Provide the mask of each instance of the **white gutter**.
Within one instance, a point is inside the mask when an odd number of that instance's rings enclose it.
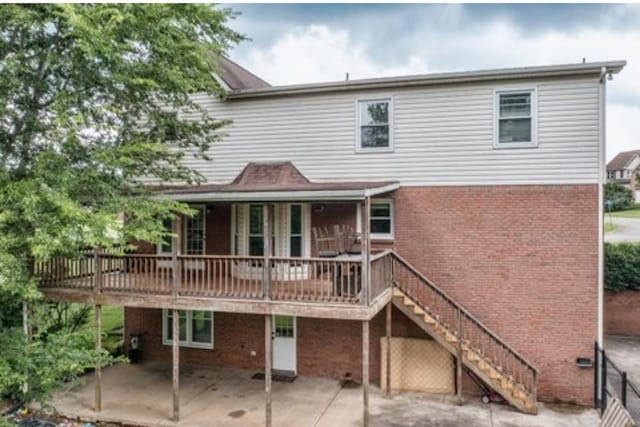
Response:
[[[487,81],[515,79],[523,79],[568,76],[589,75],[598,74],[601,68],[606,68],[609,73],[617,73],[626,65],[626,61],[601,62],[513,68],[474,71],[436,73],[417,75],[318,83],[274,86],[259,88],[232,90],[228,93],[227,100],[262,97],[277,96],[371,89],[385,89],[403,87]]]
[[[368,197],[386,193],[397,189],[401,186],[398,182],[377,188],[353,190],[320,190],[286,191],[218,192],[167,194],[157,196],[160,198],[167,198],[172,200],[193,202],[200,201],[223,202],[278,201],[288,202],[299,201],[339,201],[362,200]]]

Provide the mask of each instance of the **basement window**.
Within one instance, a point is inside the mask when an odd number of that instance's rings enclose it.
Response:
[[[536,94],[534,89],[528,89],[526,90],[520,90],[496,91],[495,96],[495,111],[494,144],[495,148],[512,148],[533,147],[537,146],[536,117]]]
[[[214,346],[213,312],[209,311],[197,311],[179,310],[179,343],[181,347],[191,347],[208,349],[212,349]],[[172,345],[173,341],[173,310],[163,309],[163,344],[168,345]]]

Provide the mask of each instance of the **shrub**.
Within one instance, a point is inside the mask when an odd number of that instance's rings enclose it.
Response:
[[[614,211],[629,209],[633,207],[634,199],[632,190],[618,183],[610,182],[605,185],[605,200],[612,202],[610,209]]]
[[[635,290],[640,291],[640,244],[628,243],[613,244],[607,243],[605,247],[605,290],[614,291]]]

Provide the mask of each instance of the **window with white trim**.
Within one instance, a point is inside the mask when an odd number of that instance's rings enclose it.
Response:
[[[390,199],[372,199],[369,218],[370,224],[370,234],[372,239],[393,239],[394,231],[393,201]],[[359,203],[358,205],[357,214],[357,228],[358,232],[362,231],[361,219],[362,215]]]
[[[205,244],[205,206],[190,206],[198,211],[194,216],[184,218],[184,253],[187,255],[200,255],[204,254]]]
[[[213,312],[209,311],[195,311],[179,310],[179,346],[212,349],[214,346]],[[173,341],[173,310],[163,309],[163,343],[166,345],[171,345]]]
[[[534,89],[529,89],[525,90],[496,91],[496,119],[495,138],[494,145],[501,148],[516,147],[531,147],[537,145],[536,128],[536,94]]]
[[[387,151],[392,149],[392,102],[391,98],[384,98],[382,99],[360,100],[357,103],[358,114],[357,121],[357,151],[373,151],[380,150]]]

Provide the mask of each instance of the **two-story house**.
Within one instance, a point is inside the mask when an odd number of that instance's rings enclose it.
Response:
[[[224,101],[196,93],[193,97],[216,118],[232,120],[224,139],[211,149],[209,162],[195,157],[184,160],[208,179],[206,184],[191,186],[165,184],[161,195],[191,204],[199,214],[166,224],[177,233],[171,245],[139,244],[137,253],[120,256],[99,253],[86,259],[84,267],[55,260],[40,266],[43,293],[49,298],[125,306],[126,334],[142,334],[143,359],[173,362],[174,380],[182,363],[265,371],[266,411],[271,414],[271,371],[301,376],[350,377],[362,383],[365,420],[369,385],[398,388],[411,381],[402,372],[443,372],[452,385],[444,389],[457,393],[474,390],[470,375],[482,381],[521,411],[536,413],[536,400],[557,400],[588,404],[593,400],[594,370],[578,359],[592,359],[594,342],[602,342],[603,238],[602,210],[605,175],[605,82],[626,65],[621,61],[433,74],[273,87],[226,59],[219,79],[229,91]],[[392,357],[391,346],[412,339],[419,351],[411,357]],[[438,364],[429,354],[445,353],[450,363]],[[180,390],[175,380],[174,400]]]
[[[632,190],[636,201],[640,200],[640,190],[638,190],[638,177],[637,175],[640,168],[640,150],[633,150],[618,153],[607,165],[607,178],[609,182],[614,182],[619,183]]]

